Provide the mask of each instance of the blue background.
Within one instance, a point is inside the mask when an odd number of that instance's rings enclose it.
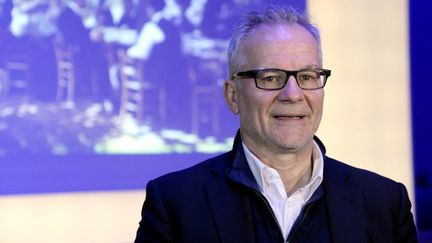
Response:
[[[81,191],[135,189],[142,189],[148,180],[167,172],[184,168],[219,153],[202,153],[193,149],[187,152],[157,153],[146,154],[142,153],[129,154],[107,151],[99,152],[95,149],[84,146],[80,140],[69,142],[73,145],[66,152],[42,146],[37,140],[41,128],[49,129],[45,125],[31,126],[20,117],[13,118],[2,116],[1,122],[8,122],[17,127],[22,126],[21,132],[32,139],[35,146],[16,145],[10,138],[10,134],[1,129],[0,136],[0,194],[16,194]],[[415,196],[417,227],[424,233],[420,237],[426,242],[432,230],[432,164],[428,140],[432,135],[432,104],[431,99],[432,81],[428,74],[431,67],[432,47],[430,39],[432,35],[432,20],[429,15],[432,5],[429,1],[413,0],[409,2],[410,55],[412,126]],[[36,65],[46,71],[52,67],[54,59],[49,58],[53,53],[49,51],[52,36],[36,36],[32,33],[19,39],[13,46],[36,57]],[[42,105],[55,103],[47,97],[53,94],[53,82],[42,83],[38,82],[32,93],[21,93],[14,91],[13,95],[2,94],[0,98],[3,110],[7,106],[16,108],[24,102]],[[224,108],[223,100],[218,100],[220,116],[218,122],[222,130],[215,139],[218,143],[234,135],[237,127],[235,118]],[[230,16],[219,23],[228,28],[220,32],[220,36],[213,36],[209,26],[215,26],[215,22],[207,21],[208,26],[183,27],[183,33],[189,33],[196,29],[201,31],[208,39],[226,40],[233,24],[237,20],[237,16]],[[55,79],[56,73],[35,70],[31,78],[49,80]],[[0,25],[3,29],[8,18],[7,1],[0,1],[3,9],[0,13]],[[204,122],[204,129],[197,134],[203,139],[210,135],[208,124]],[[2,37],[0,41],[0,54],[14,49],[5,50],[5,45],[12,44]],[[292,2],[300,11],[305,9],[305,1],[299,0]],[[173,71],[168,70],[173,65],[166,65],[157,70],[174,76]],[[254,4],[242,6],[244,11],[262,5],[259,0]],[[48,111],[45,116],[49,118],[58,126],[55,114]],[[101,116],[111,119],[117,115],[94,113],[92,117]],[[105,134],[111,128],[101,127],[94,134]],[[71,127],[61,127],[65,130],[71,129],[77,134],[81,128]],[[189,128],[180,126],[178,129],[190,135]],[[83,104],[74,110],[82,113],[81,107],[87,107]],[[224,76],[212,76],[215,82]],[[208,73],[198,73],[198,77],[205,77]],[[222,1],[210,2],[217,5]],[[174,124],[177,119],[169,119]],[[35,50],[33,46],[40,47]],[[194,61],[200,60],[194,57]]]
[[[419,229],[432,231],[432,160],[430,154],[430,140],[432,136],[432,104],[431,100],[432,80],[429,74],[431,66],[432,48],[431,42],[432,30],[432,20],[430,17],[430,12],[432,5],[431,1],[423,1],[415,0],[410,2],[410,25],[411,79],[412,117],[413,152],[414,156],[414,178],[416,199],[417,223]]]

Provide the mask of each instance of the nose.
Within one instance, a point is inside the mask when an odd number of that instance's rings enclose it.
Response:
[[[294,76],[290,76],[286,84],[283,89],[281,89],[278,95],[278,99],[281,101],[288,101],[293,102],[298,101],[302,99],[304,94],[303,90],[299,87],[296,81]]]

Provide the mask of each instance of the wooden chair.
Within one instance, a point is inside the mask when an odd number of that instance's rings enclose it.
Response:
[[[7,70],[3,68],[0,68],[0,97],[3,97],[7,95],[8,87],[9,80]]]
[[[9,52],[5,61],[5,65],[4,84],[3,83],[4,93],[8,94],[17,92],[27,94],[29,90],[30,75],[30,62],[29,58],[26,53],[16,52]]]
[[[74,104],[75,82],[74,54],[71,48],[64,45],[63,44],[60,37],[57,37],[54,43],[54,47],[56,60],[57,70],[57,85],[56,98],[58,102],[64,102],[70,104]]]
[[[194,62],[190,63],[189,70],[189,77],[191,84],[191,130],[193,134],[199,135],[204,132],[208,134],[218,134],[220,130],[219,103],[221,95],[221,90],[217,83],[215,71],[222,70],[223,69],[217,60],[197,60]],[[202,74],[208,74],[208,77],[202,76]],[[197,73],[201,73],[198,78]]]
[[[118,49],[119,73],[121,84],[120,105],[119,114],[121,118],[129,115],[138,120],[138,121],[142,121],[146,120],[152,122],[157,122],[164,121],[166,115],[165,106],[166,95],[164,89],[156,86],[156,85],[144,80],[144,61],[130,58],[123,49]]]

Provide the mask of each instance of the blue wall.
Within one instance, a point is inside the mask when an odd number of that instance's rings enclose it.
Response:
[[[431,143],[429,138],[432,138],[432,96],[431,98],[432,86],[431,68],[432,62],[432,44],[431,40],[432,32],[432,19],[430,13],[432,6],[431,1],[410,0],[410,31],[411,73],[412,120],[412,126],[415,184],[417,219],[418,228],[423,231],[432,231],[432,159],[430,147]]]

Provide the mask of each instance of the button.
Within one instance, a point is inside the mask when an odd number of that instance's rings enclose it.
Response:
[[[265,171],[265,175],[268,179],[272,179],[273,177],[273,176],[272,172],[267,169]]]

